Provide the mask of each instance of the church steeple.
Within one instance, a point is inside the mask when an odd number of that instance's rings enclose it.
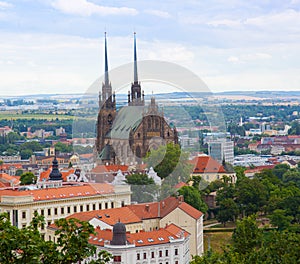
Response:
[[[99,107],[102,108],[111,109],[115,109],[115,94],[112,93],[112,89],[111,84],[109,80],[108,65],[108,61],[107,42],[107,35],[105,31],[105,43],[104,58],[105,68],[104,77],[104,81],[102,84],[102,93],[99,93]]]
[[[141,88],[140,84],[138,80],[137,59],[137,55],[136,38],[136,34],[134,31],[134,80],[131,86],[131,93],[129,97],[128,95],[128,105],[133,106],[143,106],[144,104],[144,92],[141,92]]]
[[[136,42],[136,34],[134,31],[134,83],[138,83],[138,79],[137,66],[137,57]]]
[[[107,44],[106,31],[105,34],[105,86],[109,86],[109,82],[108,69],[108,63],[107,48]]]

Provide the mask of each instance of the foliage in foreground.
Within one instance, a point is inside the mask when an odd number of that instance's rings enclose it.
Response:
[[[56,244],[52,241],[45,241],[39,231],[39,228],[44,224],[44,220],[42,216],[35,215],[30,225],[24,228],[20,229],[12,225],[6,213],[2,213],[0,216],[0,263],[3,264],[18,263],[22,264],[26,263],[33,264],[51,264],[55,263],[60,264],[69,264],[79,262],[95,254],[96,248],[87,242],[91,233],[94,233],[94,228],[88,222],[80,221],[76,219],[60,219],[55,222],[58,228],[56,234],[58,238]],[[90,264],[103,264],[108,262],[111,258],[111,254],[105,251],[100,251],[97,261],[91,261]]]
[[[232,236],[232,245],[226,247],[222,253],[218,253],[211,251],[206,252],[203,256],[194,256],[191,264],[228,264],[252,264],[254,263],[259,264],[266,263],[270,264],[281,263],[290,264],[299,263],[300,255],[300,234],[298,233],[285,230],[284,231],[274,230],[268,231],[258,228],[256,222],[256,216],[254,215],[245,218],[241,221],[237,221],[237,226]]]

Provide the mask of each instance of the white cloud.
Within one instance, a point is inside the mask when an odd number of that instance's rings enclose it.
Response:
[[[231,56],[226,59],[230,62],[237,63],[247,62],[250,61],[265,60],[272,59],[272,55],[266,53],[262,53],[258,52],[258,53],[247,54],[243,54],[239,56]]]
[[[151,9],[147,9],[149,10],[145,10],[145,13],[152,15],[157,16],[161,18],[170,18],[171,16],[168,12],[159,10]]]
[[[241,21],[239,20],[221,19],[223,20],[215,20],[207,22],[207,26],[208,25],[216,27],[221,26],[232,27],[236,27],[241,25]]]
[[[0,9],[5,9],[13,7],[13,4],[3,1],[0,1]]]
[[[112,15],[135,15],[139,12],[137,10],[133,8],[123,7],[111,7],[98,5],[93,3],[86,0],[56,0],[52,2],[52,6],[60,11],[65,13],[78,15],[85,16],[90,16],[94,14],[101,15],[101,16]]]

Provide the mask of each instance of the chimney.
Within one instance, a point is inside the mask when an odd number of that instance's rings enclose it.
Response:
[[[165,206],[165,202],[163,200],[162,202],[162,208],[166,207]]]
[[[148,213],[150,210],[150,208],[149,204],[147,204],[145,205],[145,209]]]
[[[184,201],[184,197],[185,196],[182,195],[178,196],[178,199],[179,203],[185,202]]]

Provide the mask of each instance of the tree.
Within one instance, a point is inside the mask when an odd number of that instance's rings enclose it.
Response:
[[[184,186],[178,190],[178,193],[184,197],[184,201],[195,208],[205,214],[208,209],[208,207],[206,204],[202,199],[199,190],[192,186]]]
[[[135,173],[137,174],[128,175],[126,179],[126,183],[131,185],[132,196],[131,197],[132,200],[140,203],[147,202],[151,202],[158,199],[159,193],[159,186],[157,186],[152,178],[149,178],[147,174],[139,174]]]
[[[26,185],[35,183],[37,179],[37,175],[36,177],[32,172],[25,172],[27,173],[23,173],[20,178],[21,185]]]
[[[289,227],[290,223],[293,218],[292,216],[287,216],[285,210],[280,209],[276,209],[272,214],[272,215],[269,216],[271,224],[274,226],[277,226],[278,230],[283,230]]]
[[[145,160],[149,167],[153,167],[159,176],[163,179],[169,176],[173,176],[176,184],[180,181],[186,182],[189,178],[192,166],[188,162],[188,153],[181,151],[179,144],[168,143],[170,144],[160,146],[157,150],[152,150],[148,154]]]
[[[23,174],[23,170],[21,169],[17,169],[15,175],[17,176],[21,176]]]
[[[232,238],[232,243],[235,251],[240,254],[246,254],[250,252],[254,249],[259,246],[259,244],[261,237],[261,232],[260,232],[256,223],[256,215],[252,215],[247,217],[240,221],[238,219],[237,223],[236,228],[233,233]]]
[[[232,198],[227,198],[219,202],[219,209],[217,215],[217,220],[224,224],[224,228],[225,226],[227,221],[235,221],[237,216],[238,216],[238,211],[239,213],[238,207]]]
[[[250,215],[256,213],[264,207],[267,203],[267,194],[268,194],[265,186],[261,183],[259,179],[256,178],[252,179],[247,178],[243,178],[242,180],[237,181],[236,186],[236,199],[237,203],[241,206],[241,210],[247,214],[245,215]]]
[[[72,145],[65,144],[61,142],[57,142],[55,145],[55,149],[57,152],[64,153],[70,153],[74,150],[73,149]]]
[[[60,248],[60,252],[63,256],[63,261],[60,262],[63,264],[69,264],[79,262],[91,256],[95,253],[95,247],[88,242],[90,234],[94,234],[94,227],[87,222],[83,221],[73,218],[67,220],[63,218],[55,221],[55,223],[58,229],[55,233],[55,235],[58,235],[57,243],[59,248]]]

